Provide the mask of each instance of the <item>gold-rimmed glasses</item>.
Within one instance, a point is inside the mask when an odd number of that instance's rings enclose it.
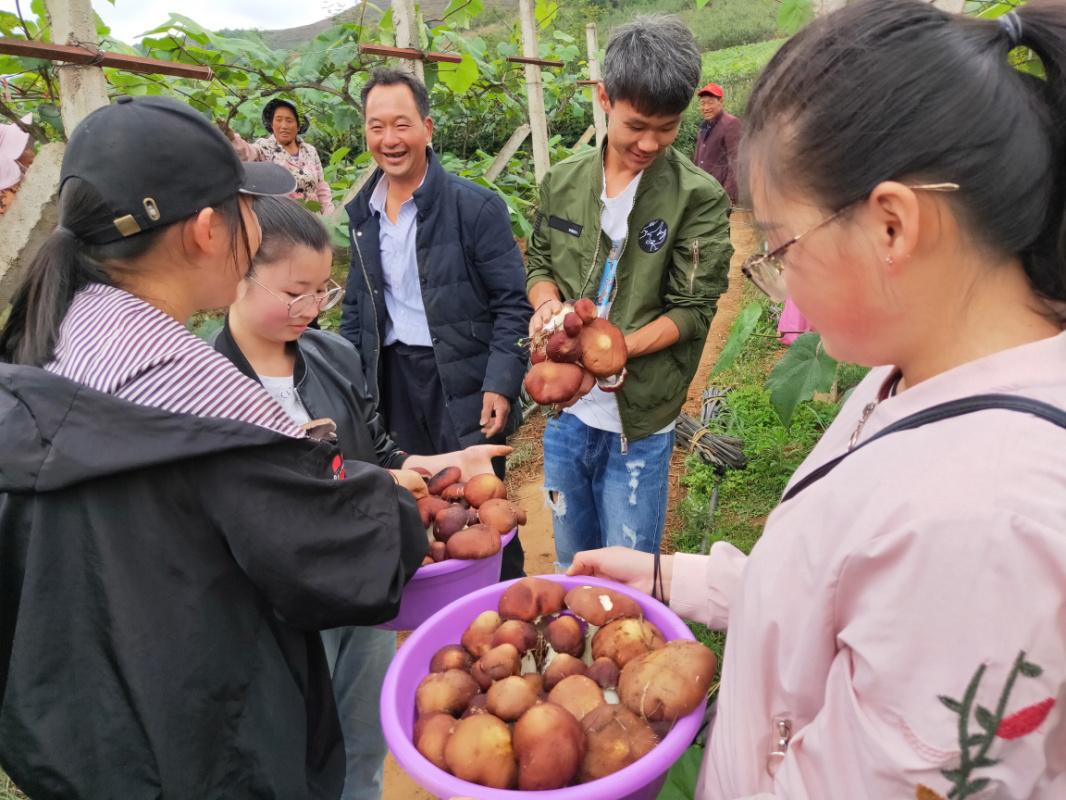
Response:
[[[782,303],[787,299],[788,294],[784,279],[784,266],[783,256],[789,248],[805,237],[833,221],[856,203],[851,203],[835,212],[808,229],[777,247],[772,251],[753,254],[746,259],[741,268],[744,275],[761,291],[775,302]],[[959,190],[959,185],[955,183],[934,183],[909,186],[910,189],[917,191],[953,192]]]
[[[272,290],[254,277],[250,275],[249,279],[258,285],[287,306],[289,317],[299,317],[307,315],[314,309],[316,314],[336,306],[345,291],[332,278],[328,283],[332,285],[326,291],[303,294],[291,300],[291,301]]]

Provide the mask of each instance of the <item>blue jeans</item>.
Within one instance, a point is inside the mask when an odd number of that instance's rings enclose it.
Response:
[[[332,678],[334,694],[340,720],[346,755],[346,776],[341,800],[381,800],[384,765],[387,748],[380,722],[380,697],[384,676],[396,651],[396,633],[369,627],[346,627],[321,631],[321,635]]]
[[[656,434],[628,443],[627,453],[622,453],[620,435],[589,427],[572,414],[563,413],[547,422],[544,437],[544,485],[548,507],[552,510],[557,569],[566,570],[577,552],[618,544],[648,553],[658,551],[665,521],[668,493],[668,470],[675,437],[674,432]]]

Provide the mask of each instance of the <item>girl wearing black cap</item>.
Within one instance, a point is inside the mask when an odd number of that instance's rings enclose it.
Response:
[[[287,100],[276,98],[266,104],[262,113],[263,124],[272,134],[249,144],[229,127],[224,128],[241,160],[252,162],[259,161],[279,164],[289,171],[297,181],[296,190],[288,195],[294,199],[317,202],[323,215],[333,214],[334,209],[330,187],[326,181],[320,159],[316,149],[300,137],[308,128],[308,119],[301,118],[296,105]]]
[[[414,499],[382,468],[343,460],[334,446],[308,438],[262,386],[184,328],[193,311],[230,304],[260,242],[260,227],[246,194],[285,194],[293,179],[274,164],[241,164],[222,135],[191,109],[170,99],[125,98],[88,116],[71,135],[62,166],[58,227],[28,268],[0,337],[0,661],[0,765],[31,797],[336,798],[344,779],[344,753],[319,629],[374,624],[395,616],[403,586],[426,554],[426,540]]]

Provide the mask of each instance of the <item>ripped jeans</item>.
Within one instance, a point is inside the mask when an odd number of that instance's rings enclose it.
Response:
[[[564,413],[547,422],[544,437],[544,484],[548,505],[552,512],[557,569],[566,570],[577,552],[613,545],[620,545],[646,552],[655,552],[659,547],[665,519],[668,496],[668,469],[675,438],[674,431],[653,435],[628,443],[628,453],[621,453],[621,435],[587,426],[573,414]]]

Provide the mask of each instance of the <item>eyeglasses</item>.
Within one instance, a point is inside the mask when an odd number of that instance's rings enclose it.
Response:
[[[856,203],[851,203],[830,215],[802,233],[792,238],[771,251],[753,254],[746,259],[741,268],[743,273],[754,285],[774,302],[783,303],[787,298],[788,294],[784,279],[784,264],[783,257],[787,250],[803,238],[833,221]],[[959,190],[959,185],[954,183],[937,183],[911,186],[907,187],[916,191],[953,192]]]
[[[331,288],[323,292],[303,294],[290,301],[263,284],[254,277],[249,276],[249,280],[254,282],[281,302],[286,303],[289,317],[298,317],[327,310],[335,306],[340,300],[344,291],[335,281],[330,280]]]

